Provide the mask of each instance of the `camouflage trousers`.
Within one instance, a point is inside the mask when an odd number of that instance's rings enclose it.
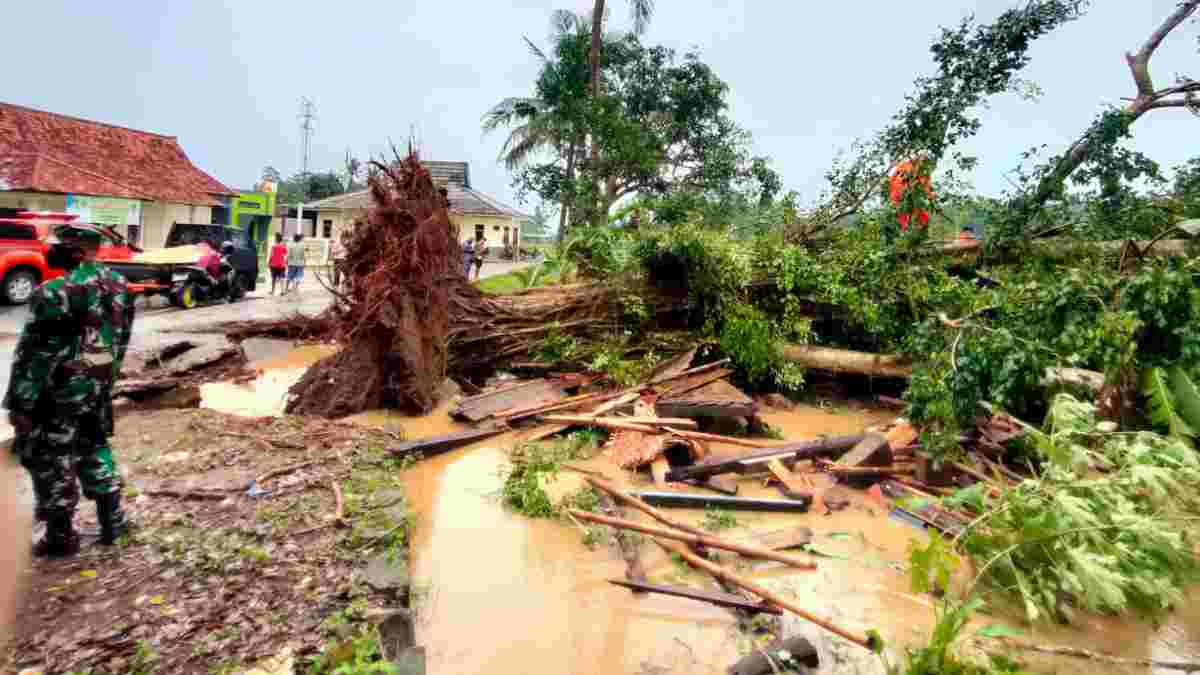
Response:
[[[35,511],[37,518],[44,520],[59,516],[70,516],[74,514],[80,497],[80,485],[85,498],[92,499],[121,490],[122,483],[100,415],[90,412],[79,415],[53,415],[36,421],[35,426],[29,433],[17,435],[12,448],[31,477],[36,500]]]

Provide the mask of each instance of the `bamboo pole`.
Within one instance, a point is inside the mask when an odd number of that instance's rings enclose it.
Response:
[[[778,442],[772,443],[737,437],[719,435],[680,429],[665,429],[645,424],[638,424],[622,421],[618,418],[593,418],[585,416],[563,416],[549,415],[542,418],[551,422],[564,418],[570,418],[575,421],[565,421],[565,422],[611,429],[633,431],[650,434],[668,433],[686,439],[706,441],[759,449],[765,449],[779,447],[786,447],[786,445]]]
[[[671,530],[569,508],[570,513],[578,519],[674,540],[694,545],[731,551],[747,557],[779,562],[794,568],[811,571],[816,570],[816,564],[790,555],[750,544],[741,544],[730,542],[708,535],[699,535]]]
[[[699,536],[706,536],[705,532],[693,526],[672,519],[660,511],[638,499],[632,497],[617,489],[607,481],[584,475],[584,480],[593,487],[609,495],[615,500],[642,512],[659,522],[671,528]]]
[[[878,636],[861,634],[837,626],[826,619],[812,614],[779,595],[759,585],[697,555],[675,541],[665,542],[655,539],[656,543],[670,553],[678,554],[691,565],[738,587],[815,624],[828,631],[874,652],[881,652],[882,644]]]

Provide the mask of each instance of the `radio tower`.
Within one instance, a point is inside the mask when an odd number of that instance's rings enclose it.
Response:
[[[301,175],[304,180],[303,200],[308,198],[308,184],[307,179],[309,171],[311,140],[314,130],[314,123],[316,119],[315,104],[305,96],[300,99],[300,110],[299,117],[301,121],[300,127],[302,136],[302,162]]]

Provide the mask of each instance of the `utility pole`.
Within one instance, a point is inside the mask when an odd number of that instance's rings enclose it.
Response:
[[[314,123],[316,119],[316,106],[308,97],[301,97],[299,117],[301,121],[300,127],[302,138],[301,177],[302,183],[301,200],[297,210],[297,232],[303,232],[304,203],[308,197],[309,181],[309,167],[311,144],[311,140],[314,130]]]

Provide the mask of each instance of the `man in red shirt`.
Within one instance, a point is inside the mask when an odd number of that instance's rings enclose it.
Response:
[[[276,287],[278,283],[284,281],[286,275],[288,250],[282,233],[276,233],[275,238],[275,243],[270,250],[269,261],[269,266],[271,273],[271,295],[275,294]],[[284,292],[286,292],[287,287],[285,282]]]

